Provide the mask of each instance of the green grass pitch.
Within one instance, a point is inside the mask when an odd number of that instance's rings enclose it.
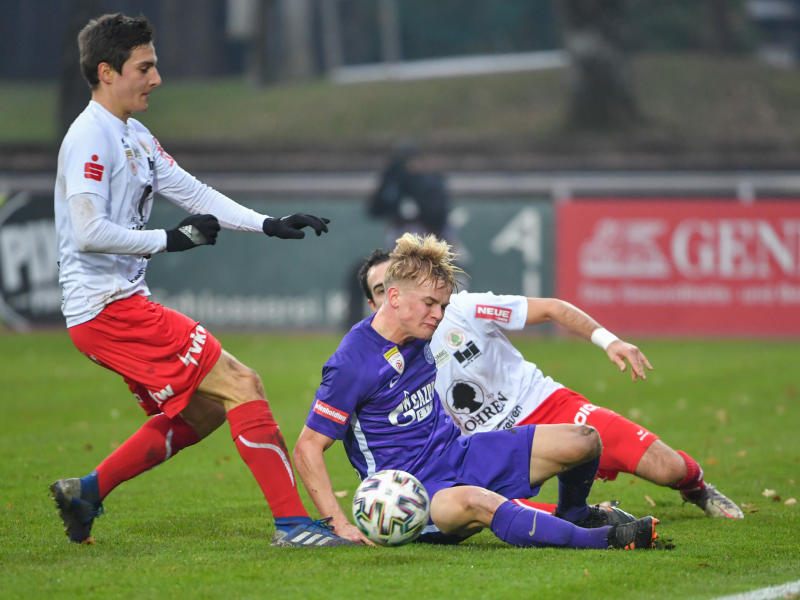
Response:
[[[661,534],[673,538],[677,548],[669,552],[632,552],[510,548],[486,531],[458,547],[409,546],[393,549],[356,548],[311,550],[270,548],[271,518],[254,480],[238,457],[226,427],[161,466],[121,486],[105,500],[106,514],[95,523],[95,546],[68,544],[46,488],[56,477],[84,475],[141,423],[143,415],[119,378],[79,355],[64,332],[0,336],[3,413],[0,440],[0,597],[272,598],[443,597],[707,598],[797,580],[800,569],[800,507],[784,501],[800,495],[798,343],[787,341],[641,341],[640,345],[656,368],[647,381],[634,383],[616,371],[597,348],[578,340],[519,338],[518,347],[554,378],[652,429],[673,447],[687,450],[702,462],[708,480],[741,504],[747,515],[742,523],[707,519],[695,506],[683,505],[676,493],[628,476],[595,485],[591,500],[618,499],[629,512],[659,516]],[[276,416],[291,447],[299,432],[320,376],[320,367],[339,340],[334,336],[225,335],[219,336],[226,348],[261,373]],[[338,444],[327,454],[335,489],[346,492],[340,502],[347,506],[357,481]],[[548,483],[540,497],[554,500],[555,484]],[[764,488],[776,490],[780,500],[763,497]]]

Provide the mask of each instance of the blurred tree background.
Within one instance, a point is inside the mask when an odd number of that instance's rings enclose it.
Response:
[[[512,0],[496,3],[474,0],[41,0],[1,0],[0,50],[5,58],[0,65],[0,153],[7,156],[22,147],[52,147],[89,97],[77,66],[76,33],[91,15],[116,11],[147,15],[156,26],[160,69],[167,85],[155,95],[145,119],[171,144],[202,154],[204,146],[218,144],[230,150],[321,153],[338,150],[357,168],[378,149],[387,149],[400,138],[413,137],[448,156],[483,155],[487,165],[500,156],[506,166],[547,166],[554,156],[577,165],[650,156],[648,164],[676,163],[687,152],[711,166],[790,165],[800,140],[800,111],[795,102],[800,85],[796,68],[800,35],[800,0],[771,0]]]

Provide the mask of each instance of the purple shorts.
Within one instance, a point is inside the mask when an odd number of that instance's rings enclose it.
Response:
[[[538,494],[540,486],[530,487],[530,461],[535,425],[527,425],[500,431],[484,432],[456,438],[443,454],[425,468],[425,473],[417,474],[432,499],[439,490],[462,485],[469,485],[483,487],[508,498],[528,498]]]

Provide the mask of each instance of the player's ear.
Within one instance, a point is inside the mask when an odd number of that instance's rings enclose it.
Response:
[[[112,66],[107,62],[99,62],[97,69],[98,80],[104,83],[109,84],[113,81],[114,70]]]
[[[387,300],[394,309],[398,308],[399,304],[399,298],[400,292],[398,288],[393,286],[387,289],[384,304]]]

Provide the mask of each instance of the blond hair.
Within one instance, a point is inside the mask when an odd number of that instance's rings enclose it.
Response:
[[[455,255],[447,242],[440,240],[434,235],[430,234],[423,237],[412,233],[406,233],[396,240],[396,246],[390,254],[390,263],[385,276],[385,283],[388,288],[391,283],[399,281],[412,281],[420,284],[429,282],[442,283],[453,289],[457,288],[456,276],[463,271],[453,263]]]

